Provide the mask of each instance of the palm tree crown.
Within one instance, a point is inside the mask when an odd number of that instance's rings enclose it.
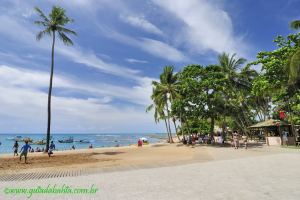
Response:
[[[290,25],[291,28],[296,30],[299,29],[300,29],[300,20],[295,20],[291,22]]]
[[[41,31],[36,35],[36,39],[39,40],[45,35],[53,36],[54,33],[57,32],[59,37],[63,42],[64,44],[69,45],[73,45],[73,44],[72,40],[65,34],[69,34],[78,35],[73,31],[64,27],[67,24],[73,22],[73,20],[67,17],[64,9],[56,6],[53,6],[52,11],[49,15],[49,17],[48,17],[37,7],[35,7],[35,9],[39,15],[41,19],[36,21],[35,20],[35,24],[45,27],[45,29]]]

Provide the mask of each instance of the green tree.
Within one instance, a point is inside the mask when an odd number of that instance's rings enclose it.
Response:
[[[70,34],[75,35],[77,34],[73,31],[65,27],[65,26],[70,23],[74,21],[66,16],[66,12],[63,8],[55,6],[53,6],[52,10],[48,17],[37,7],[35,7],[36,12],[37,12],[40,17],[40,20],[35,21],[35,25],[36,24],[45,28],[36,35],[36,39],[39,40],[45,36],[46,35],[52,36],[51,64],[50,81],[48,95],[48,107],[47,136],[47,141],[45,151],[48,151],[49,147],[51,128],[51,107],[52,85],[53,81],[54,63],[54,51],[56,36],[57,35],[60,40],[66,45],[73,45],[73,41],[69,38],[67,34]]]
[[[163,72],[160,76],[160,80],[159,82],[155,81],[152,82],[153,88],[152,101],[153,99],[154,104],[158,105],[159,103],[159,107],[163,108],[166,112],[167,131],[169,136],[169,142],[173,143],[173,139],[172,136],[170,123],[171,115],[171,104],[179,95],[177,91],[177,74],[174,73],[174,67],[172,66],[165,66]]]

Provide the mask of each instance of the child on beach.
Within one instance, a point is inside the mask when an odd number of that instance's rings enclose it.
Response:
[[[28,152],[31,148],[30,144],[29,146],[27,139],[25,142],[25,145],[23,145],[20,151],[21,155],[20,153],[20,161],[21,161],[23,154],[25,158],[25,162],[27,165],[27,156]]]
[[[14,151],[14,156],[18,156],[18,149],[19,145],[17,141],[16,140],[13,147]]]

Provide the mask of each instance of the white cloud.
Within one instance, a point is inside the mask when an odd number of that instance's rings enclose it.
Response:
[[[149,131],[154,128],[153,115],[145,113],[145,105],[150,103],[151,83],[152,79],[146,77],[139,79],[139,84],[132,87],[122,87],[110,85],[90,84],[59,75],[55,75],[54,80],[54,92],[58,87],[66,91],[73,90],[91,97],[83,99],[83,98],[68,97],[53,95],[53,132],[100,132],[104,129],[108,132],[127,132],[132,131],[132,127],[141,132]],[[0,99],[1,108],[0,113],[1,125],[0,132],[40,132],[45,129],[46,121],[46,116],[47,94],[45,89],[48,85],[49,74],[41,71],[23,69],[1,65],[0,68],[0,91],[2,95]],[[109,102],[115,98],[129,101],[142,106],[115,106]],[[139,127],[135,126],[138,121]],[[8,128],[13,126],[13,129]]]
[[[228,13],[224,11],[216,1],[200,0],[188,0],[184,1],[180,0],[152,0],[154,3],[174,16],[170,19],[176,19],[185,24],[176,31],[180,32],[177,36],[176,40],[191,49],[199,53],[204,54],[208,50],[212,50],[218,53],[227,52],[233,53],[234,52],[241,54],[245,54],[246,46],[244,41],[239,37],[234,34],[232,21]]]
[[[132,58],[126,58],[125,60],[130,63],[138,63],[145,64],[149,62],[145,60],[141,60]]]
[[[133,26],[141,29],[147,32],[159,35],[163,35],[163,33],[160,29],[150,22],[143,17],[137,16],[128,16],[120,15],[120,19],[125,22]]]
[[[160,41],[147,38],[142,38],[140,43],[141,48],[147,52],[148,52],[155,56],[167,59],[168,60],[176,62],[187,61],[188,59],[184,56],[182,52],[181,52],[175,48],[165,43]]]
[[[134,38],[118,32],[109,28],[105,27],[102,26],[98,24],[99,30],[103,33],[104,33],[106,37],[108,37],[125,44],[132,46],[137,47],[146,52],[156,57],[157,57],[174,62],[178,62],[189,61],[189,58],[187,57],[180,51],[174,47],[168,44],[161,41],[156,40],[148,38]]]
[[[61,45],[56,48],[57,52],[62,55],[72,60],[73,62],[83,64],[87,66],[95,68],[104,72],[108,74],[109,74],[126,78],[136,79],[137,76],[139,71],[130,69],[128,68],[122,67],[116,64],[106,62],[101,59],[94,54],[96,53],[83,51],[78,48],[70,47],[66,47]]]

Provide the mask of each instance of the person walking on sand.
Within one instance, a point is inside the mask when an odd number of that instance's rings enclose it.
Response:
[[[13,146],[14,152],[14,156],[18,156],[18,151],[19,145],[17,141],[16,140]]]
[[[49,147],[48,153],[49,159],[52,153],[53,155],[53,150],[55,149],[55,145],[53,141],[51,141],[51,143]]]
[[[31,146],[29,145],[27,140],[25,140],[25,145],[23,145],[20,151],[21,155],[20,153],[20,161],[21,161],[23,154],[25,158],[25,162],[27,165],[27,156],[28,152],[31,148]]]

